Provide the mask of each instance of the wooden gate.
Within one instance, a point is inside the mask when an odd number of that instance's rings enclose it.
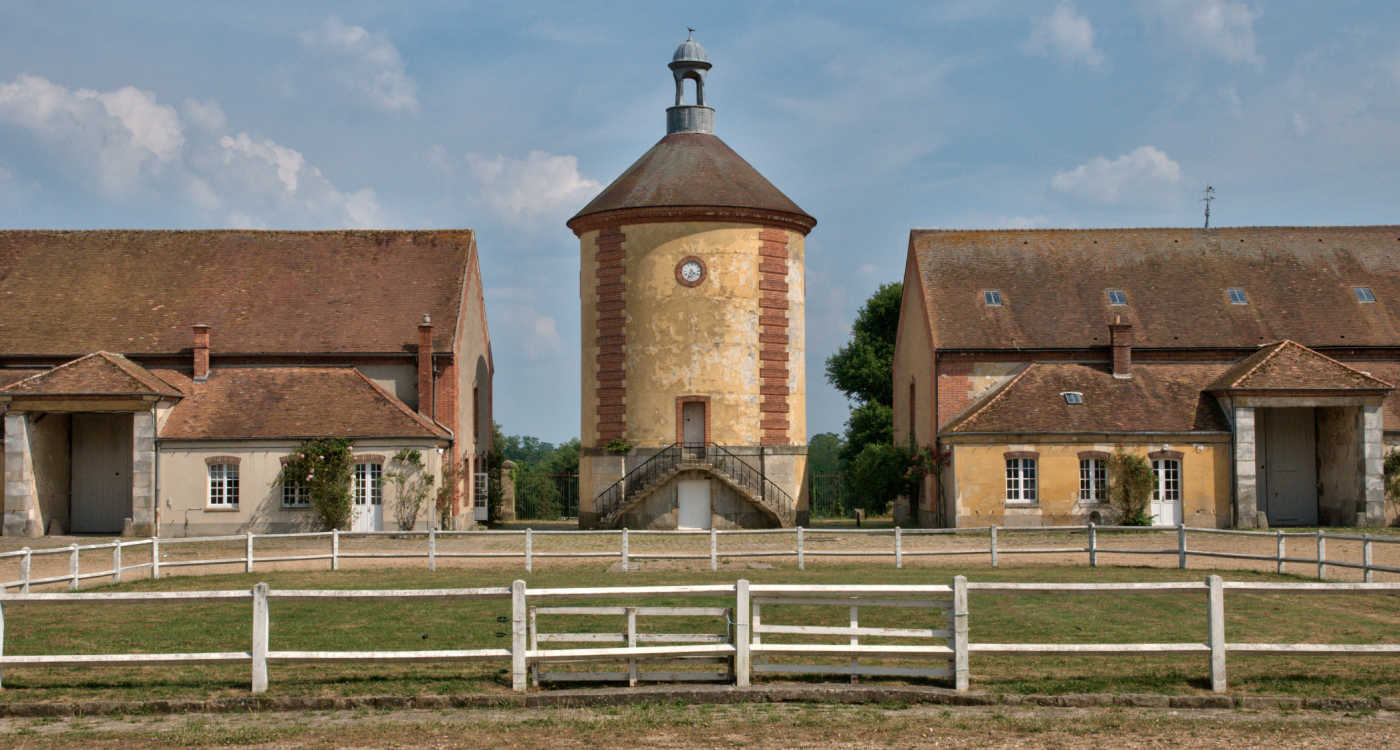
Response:
[[[643,644],[686,645],[732,644],[732,609],[716,607],[638,606],[532,606],[528,610],[528,642],[530,652],[539,652],[541,643],[583,643],[619,645],[634,649]],[[531,678],[535,687],[544,682],[625,682],[632,687],[641,682],[728,682],[733,680],[733,656],[630,656],[622,660],[626,666],[625,671],[543,671],[538,661],[530,665]],[[542,632],[537,624],[539,616],[598,617],[622,617],[622,632]],[[642,632],[638,625],[639,618],[708,618],[718,632],[706,633],[674,633]],[[578,659],[548,657],[547,664],[597,662],[597,658],[585,653],[588,649],[571,649]],[[724,671],[698,671],[682,667],[698,665],[724,665]],[[663,664],[673,667],[668,671],[643,670],[641,664],[654,665]]]

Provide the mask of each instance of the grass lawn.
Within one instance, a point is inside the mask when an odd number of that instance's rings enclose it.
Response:
[[[173,577],[96,588],[100,591],[244,589],[261,580],[276,588],[417,588],[506,585],[522,576],[531,587],[705,583],[729,583],[742,576],[755,583],[948,583],[956,572],[974,581],[1202,581],[1209,571],[1142,568],[1027,567],[895,570],[886,565],[819,565],[804,571],[739,567],[720,571],[664,570],[617,574],[609,562],[522,574],[518,571],[389,569],[383,571],[291,572]],[[11,605],[5,609],[5,654],[227,651],[251,648],[249,602],[185,605]],[[272,602],[272,648],[310,650],[508,648],[509,599],[460,602]],[[970,617],[972,642],[1204,642],[1206,623],[1203,593],[1117,596],[972,594]],[[1209,690],[1207,655],[972,655],[972,689],[1040,693],[1113,691],[1182,694]],[[1400,643],[1400,597],[1369,595],[1288,596],[1229,593],[1226,598],[1228,639],[1261,642]],[[170,667],[6,670],[0,700],[199,698],[248,695],[248,665]],[[271,665],[270,693],[304,695],[409,694],[508,691],[507,663]],[[1232,692],[1313,696],[1400,694],[1400,656],[1233,655],[1229,656],[1229,681]],[[845,625],[845,607],[764,607],[765,623]],[[862,626],[942,627],[942,622],[921,610],[864,608]],[[659,632],[724,632],[713,617],[647,620],[642,629]],[[640,599],[635,603],[733,606],[733,597],[677,597]],[[571,619],[569,630],[620,631],[620,617]],[[1300,580],[1266,574],[1226,570],[1226,580]],[[623,604],[617,598],[569,603]],[[765,642],[782,642],[784,636],[765,636]]]

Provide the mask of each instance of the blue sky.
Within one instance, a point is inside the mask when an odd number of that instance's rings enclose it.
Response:
[[[0,228],[471,227],[478,232],[497,369],[495,415],[508,432],[562,441],[578,433],[578,243],[562,222],[662,136],[673,85],[665,63],[690,24],[714,61],[706,96],[717,107],[717,133],[820,222],[807,244],[809,431],[840,431],[847,405],[822,379],[822,361],[844,340],[857,307],[880,283],[900,279],[909,228],[984,227],[1193,226],[1201,221],[1200,193],[1207,183],[1215,186],[1214,225],[1396,223],[1400,183],[1400,3],[1231,0],[886,3],[746,2],[667,3],[279,2],[71,2],[0,1]]]

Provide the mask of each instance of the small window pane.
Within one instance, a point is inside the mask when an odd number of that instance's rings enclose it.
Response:
[[[1002,306],[1002,299],[999,291],[995,290],[984,291],[984,301],[987,306]]]
[[[1070,405],[1083,404],[1083,396],[1081,392],[1063,392],[1062,395],[1066,403]]]
[[[1354,291],[1359,302],[1364,303],[1372,303],[1376,301],[1376,299],[1370,287],[1355,287]]]
[[[1107,292],[1110,305],[1121,306],[1127,304],[1126,296],[1124,292],[1120,290],[1110,290]]]
[[[1228,289],[1229,298],[1231,303],[1241,305],[1247,304],[1247,298],[1244,290],[1236,288]]]

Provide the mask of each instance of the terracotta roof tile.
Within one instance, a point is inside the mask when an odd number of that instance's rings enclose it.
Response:
[[[152,373],[119,354],[99,351],[92,353],[0,388],[0,396],[30,395],[104,395],[181,397],[181,392]]]
[[[1226,369],[1224,364],[1134,364],[1132,379],[1116,379],[1107,367],[1080,364],[1032,363],[998,389],[978,400],[942,430],[942,434],[1037,432],[1080,433],[1229,431],[1228,425],[1215,400],[1202,390]],[[1081,392],[1083,403],[1070,405],[1063,396],[1065,392]]]
[[[1392,390],[1391,384],[1292,341],[1286,340],[1265,347],[1234,365],[1206,389],[1212,391],[1245,390]]]
[[[0,231],[0,355],[75,355],[100,350],[137,354],[189,352],[192,344],[192,324],[211,324],[214,354],[403,352],[416,350],[417,324],[426,312],[435,323],[435,350],[450,351],[475,238],[470,230],[411,231]]]
[[[175,371],[161,370],[157,373],[177,384],[187,397],[174,407],[160,435],[161,439],[304,439],[320,437],[366,438],[373,437],[450,438],[450,432],[424,418],[351,367],[222,367],[212,370],[206,382],[198,383]]]
[[[1133,326],[1138,348],[1249,348],[1288,338],[1310,347],[1339,346],[1400,347],[1400,226],[1186,229],[1002,230],[913,230],[909,242],[922,279],[936,348],[945,349],[1087,348],[1108,345],[1107,326],[1118,315]],[[999,289],[1004,302],[1000,308],[983,305],[981,291]],[[1119,288],[1126,294],[1126,306],[1110,306],[1106,291]],[[1361,304],[1352,288],[1370,286],[1377,301]],[[1244,289],[1249,304],[1230,304],[1229,288]]]
[[[18,369],[0,368],[0,390],[11,384],[46,371],[43,369]]]

